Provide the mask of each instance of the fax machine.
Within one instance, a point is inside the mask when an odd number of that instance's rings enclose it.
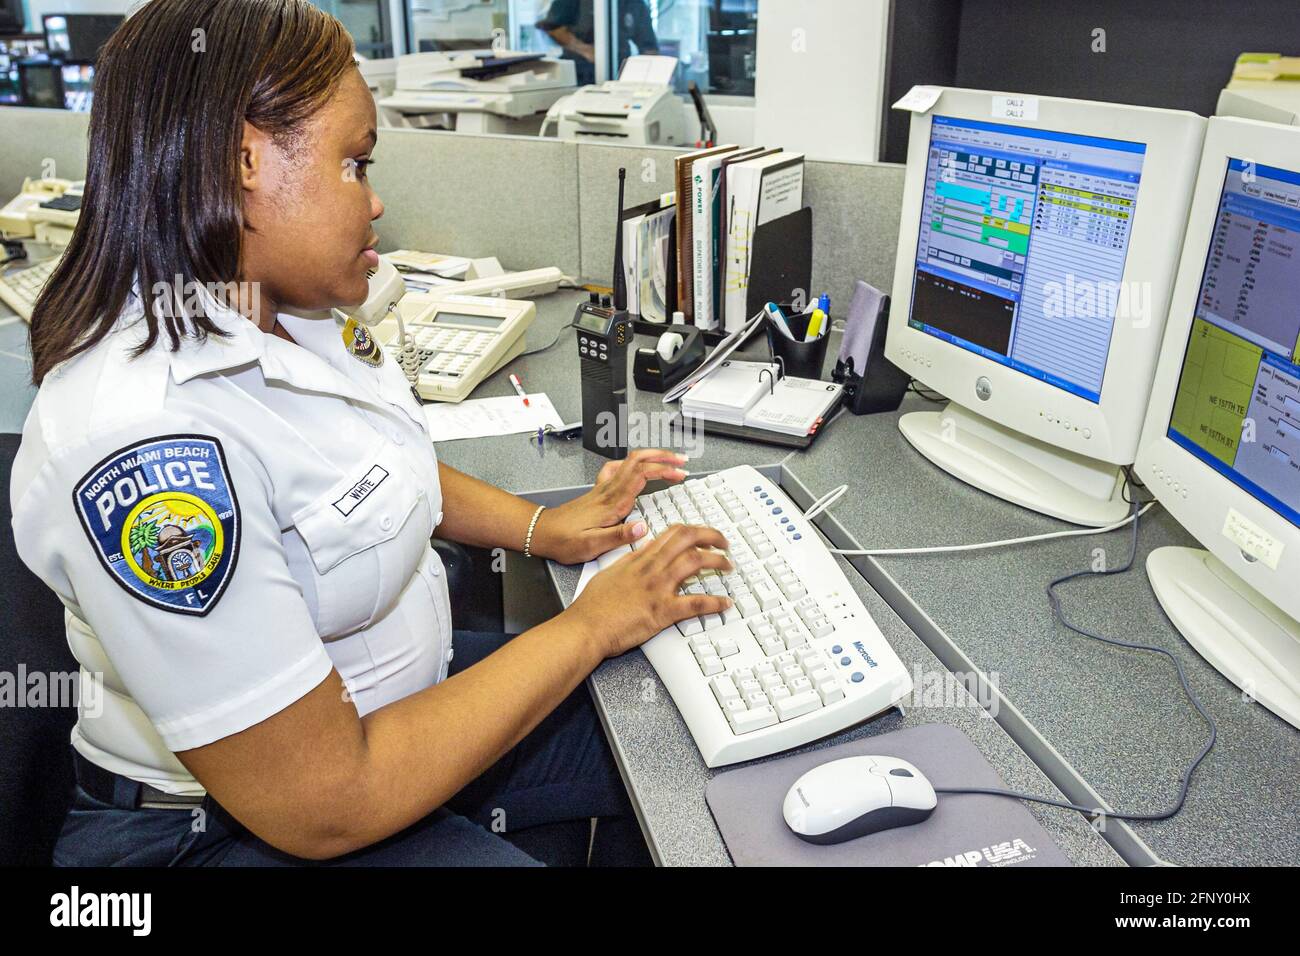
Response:
[[[536,133],[549,106],[574,88],[576,79],[574,63],[537,54],[478,50],[412,54],[398,57],[394,93],[377,101],[388,126],[428,129],[442,129],[473,133]]]
[[[636,56],[628,58],[618,80],[582,88],[551,106],[542,129],[542,135],[551,135],[552,129],[559,139],[606,141],[630,145],[681,145],[689,142],[684,102],[673,91],[671,84],[677,63],[676,58],[657,56]]]

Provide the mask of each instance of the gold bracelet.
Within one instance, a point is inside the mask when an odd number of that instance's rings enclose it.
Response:
[[[523,556],[532,558],[531,547],[535,529],[541,514],[545,509],[544,505],[538,507],[531,518],[528,528],[523,550]]]

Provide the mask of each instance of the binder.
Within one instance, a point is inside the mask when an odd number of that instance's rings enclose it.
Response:
[[[675,231],[676,249],[676,299],[678,307],[685,315],[687,322],[693,322],[693,280],[694,272],[691,261],[694,231],[693,227],[694,217],[690,198],[692,194],[692,167],[697,159],[736,150],[735,145],[727,145],[685,154],[674,159],[675,188],[679,207]]]
[[[760,226],[753,237],[744,315],[750,316],[761,310],[767,302],[784,303],[792,301],[801,293],[806,302],[810,296],[813,250],[812,207],[806,207]]]
[[[747,319],[748,285],[752,272],[752,253],[755,236],[761,227],[803,207],[804,159],[802,154],[789,154],[782,152],[756,158],[730,166],[727,171],[728,186],[727,207],[722,211],[728,222],[725,257],[723,324],[726,329],[738,328]]]

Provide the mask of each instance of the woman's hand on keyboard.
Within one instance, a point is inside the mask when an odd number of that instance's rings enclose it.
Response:
[[[626,525],[623,520],[632,510],[637,498],[648,482],[656,479],[676,483],[688,475],[682,468],[687,456],[661,449],[636,449],[625,460],[604,464],[591,491],[564,504],[544,511],[538,522],[533,552],[566,564],[575,564],[590,560],[643,536],[647,530],[644,521]]]
[[[626,555],[594,576],[566,614],[577,615],[602,645],[604,657],[616,656],[643,643],[664,629],[690,617],[719,613],[732,605],[730,598],[704,594],[680,594],[683,582],[705,568],[729,572],[733,568],[725,552],[729,543],[718,530],[701,526],[672,525],[651,542]]]

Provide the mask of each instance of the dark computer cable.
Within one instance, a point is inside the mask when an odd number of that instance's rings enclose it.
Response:
[[[1161,647],[1111,638],[1075,624],[1067,618],[1056,590],[1059,586],[1086,576],[1122,574],[1132,570],[1138,553],[1138,531],[1142,502],[1135,497],[1130,498],[1127,493],[1132,481],[1125,481],[1126,500],[1131,500],[1132,516],[1131,554],[1125,564],[1117,568],[1098,570],[1088,569],[1069,573],[1050,582],[1046,589],[1054,618],[1072,632],[1113,646],[1156,653],[1167,657],[1174,665],[1184,692],[1209,727],[1209,735],[1199,754],[1189,763],[1181,778],[1178,796],[1169,809],[1156,813],[1111,812],[1097,807],[1090,808],[1066,801],[1060,801],[1014,791],[985,788],[934,788],[937,794],[981,794],[1009,797],[1078,811],[1090,816],[1104,816],[1122,820],[1151,821],[1168,819],[1180,812],[1187,798],[1193,774],[1211,750],[1217,738],[1217,726],[1191,687],[1181,662],[1169,651]]]
[[[1088,569],[1069,573],[1050,582],[1045,589],[1054,619],[1072,632],[1113,646],[1156,653],[1166,657],[1174,663],[1183,691],[1209,727],[1209,735],[1201,751],[1189,764],[1181,777],[1178,797],[1167,811],[1152,814],[1118,813],[1014,791],[986,788],[935,788],[936,793],[961,794],[981,794],[1009,797],[1077,811],[1094,817],[1103,815],[1122,820],[1147,821],[1167,819],[1177,814],[1185,803],[1193,774],[1211,750],[1217,738],[1217,726],[1191,687],[1181,663],[1173,654],[1161,647],[1110,638],[1074,624],[1066,616],[1056,588],[1076,579],[1093,575],[1110,575],[1127,573],[1133,568],[1138,552],[1138,534],[1140,518],[1157,503],[1154,498],[1143,498],[1138,493],[1146,488],[1126,466],[1122,495],[1131,508],[1125,519],[1103,528],[1088,528],[971,545],[944,546],[927,548],[878,550],[829,548],[831,553],[849,556],[871,556],[913,555],[970,551],[1073,536],[1093,535],[1112,531],[1131,524],[1132,528],[1130,556],[1122,566],[1100,570]],[[824,511],[848,489],[842,485],[823,496],[811,505],[804,516],[810,518]]]
[[[559,342],[560,338],[567,329],[572,328],[574,323],[571,321],[560,327],[548,344],[525,350],[519,354],[516,358],[523,358],[523,357],[547,351],[552,348]]]
[[[907,386],[907,390],[928,402],[936,404],[945,404],[948,400],[939,393],[922,385],[917,379],[912,378]]]

